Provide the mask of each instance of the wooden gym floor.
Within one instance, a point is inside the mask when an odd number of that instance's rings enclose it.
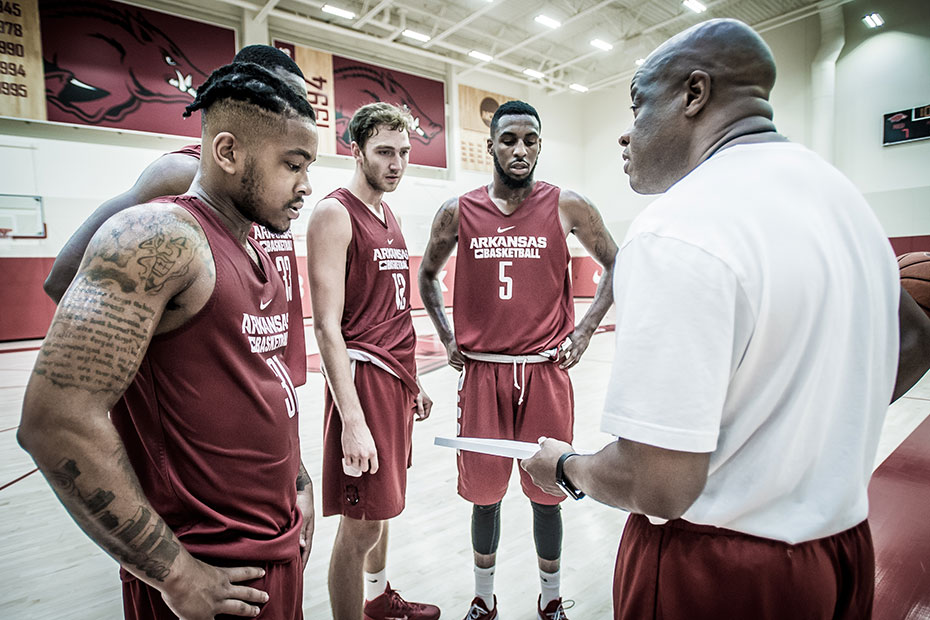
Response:
[[[86,538],[63,509],[33,463],[17,445],[14,434],[19,421],[22,397],[40,342],[0,343],[0,618],[7,620],[99,620],[122,617],[117,564]],[[455,494],[455,456],[450,450],[433,446],[435,435],[455,435],[455,392],[458,374],[446,365],[421,376],[422,383],[435,402],[431,418],[414,426],[414,465],[409,473],[407,510],[392,522],[387,577],[406,599],[439,604],[444,619],[462,619],[473,596],[472,556],[470,542],[470,505]],[[627,514],[587,500],[576,502],[564,502],[563,596],[576,602],[567,614],[574,620],[602,619],[611,617],[611,582],[615,552]],[[496,586],[500,614],[506,620],[534,620],[539,584],[533,544],[530,506],[520,491],[516,471],[504,504]],[[612,439],[598,430],[613,350],[612,333],[596,334],[581,363],[571,371],[576,397],[575,448],[593,451]],[[304,612],[307,619],[331,618],[325,577],[338,518],[317,518],[310,562],[305,572]],[[905,397],[888,409],[876,467],[899,446],[930,413],[930,379],[926,378]],[[310,373],[307,384],[300,388],[302,457],[318,489],[320,482],[323,382],[321,375]],[[874,501],[895,502],[893,494],[873,495],[873,510],[882,509],[884,522],[895,520],[894,506],[875,506]],[[910,470],[909,477],[928,482],[930,463],[924,458],[921,471]],[[908,606],[912,617],[930,617],[930,608],[918,603]],[[427,318],[415,318],[418,334],[433,333]],[[916,527],[921,528],[930,499],[926,493]],[[925,574],[915,587],[929,591]],[[312,329],[307,328],[309,350],[314,351]]]

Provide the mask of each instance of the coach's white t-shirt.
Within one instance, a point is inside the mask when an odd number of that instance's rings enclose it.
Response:
[[[831,535],[856,525],[867,517],[867,486],[897,369],[899,278],[893,251],[874,214],[850,181],[808,149],[788,142],[732,146],[715,154],[648,207],[634,221],[618,253],[614,284],[617,346],[601,429],[630,440],[673,450],[712,453],[707,486],[683,519],[793,543]]]

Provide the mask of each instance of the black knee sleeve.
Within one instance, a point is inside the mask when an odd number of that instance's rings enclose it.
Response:
[[[560,504],[548,505],[531,502],[534,516],[534,536],[537,555],[544,560],[553,561],[560,559],[563,533]]]
[[[490,505],[474,505],[472,517],[472,542],[474,551],[483,555],[490,555],[496,552],[500,536],[500,502]]]

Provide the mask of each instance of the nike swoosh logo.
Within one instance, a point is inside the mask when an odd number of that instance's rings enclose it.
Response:
[[[273,299],[274,298],[270,299],[266,302],[264,301],[260,302],[260,310],[264,310],[273,300]]]
[[[388,239],[387,241],[389,245],[392,244],[393,244],[394,239]]]
[[[515,228],[515,224],[514,226],[504,227],[498,227],[497,230],[498,233],[503,233],[512,229]]]

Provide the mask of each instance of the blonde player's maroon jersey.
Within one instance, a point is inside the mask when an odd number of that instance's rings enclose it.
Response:
[[[458,245],[455,269],[453,314],[456,342],[461,350],[516,355],[535,353],[557,346],[574,330],[574,314],[569,267],[570,258],[558,210],[560,188],[537,180],[532,191],[517,210],[508,216],[496,207],[484,186],[459,197]]]
[[[383,359],[389,364],[400,365],[409,377],[415,376],[415,334],[410,313],[410,285],[409,254],[399,225],[387,203],[381,202],[384,222],[347,189],[339,188],[326,197],[334,198],[344,206],[351,220],[352,238],[347,251],[344,309],[341,324],[342,336],[350,348],[357,345],[382,357],[386,354],[395,359]]]
[[[283,358],[289,369],[295,385],[300,386],[306,382],[307,372],[307,360],[299,277],[293,237],[291,230],[284,233],[275,233],[254,222],[250,236],[256,239],[271,257],[286,286],[290,313],[290,329],[288,346]],[[173,152],[174,153],[201,159],[201,144],[193,144]]]
[[[146,496],[188,550],[202,557],[269,562],[292,559],[299,544],[300,515],[295,504],[299,454],[297,395],[282,357],[288,340],[290,318],[285,287],[272,262],[256,240],[247,239],[260,260],[258,265],[212,209],[191,195],[164,199],[188,210],[200,224],[209,243],[215,265],[215,287],[206,305],[182,327],[153,337],[133,383],[110,413]],[[161,537],[130,536],[136,527],[143,532],[148,516],[141,509],[124,533],[135,544],[147,544]],[[173,250],[171,238],[156,239],[154,251],[169,258]]]

